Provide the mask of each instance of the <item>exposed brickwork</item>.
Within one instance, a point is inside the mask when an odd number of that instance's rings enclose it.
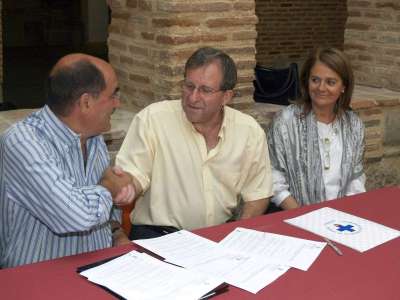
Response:
[[[290,62],[302,62],[308,51],[317,45],[330,45],[340,48],[344,47],[353,64],[357,82],[371,87],[357,87],[352,108],[360,115],[366,126],[366,150],[365,157],[368,189],[400,183],[400,96],[396,90],[400,90],[400,4],[399,0],[232,0],[206,0],[198,1],[176,0],[109,0],[112,5],[112,22],[109,27],[109,60],[116,70],[123,95],[124,108],[136,110],[155,101],[179,98],[184,62],[194,49],[206,45],[222,48],[233,56],[239,68],[239,84],[236,91],[237,97],[233,106],[254,116],[266,130],[274,114],[280,107],[252,102],[252,92],[253,69],[256,59],[259,64],[274,66],[286,65]],[[123,136],[118,136],[115,140],[113,152],[117,150]],[[0,112],[0,132],[11,124],[2,121]],[[0,86],[3,81],[3,72],[0,66]],[[2,24],[0,24],[0,43],[2,46]],[[3,66],[3,57],[0,51],[0,65]],[[21,111],[16,111],[18,118]]]
[[[390,185],[400,185],[400,136],[398,133],[400,130],[400,118],[397,117],[400,113],[400,93],[393,92],[381,89],[375,89],[363,86],[357,86],[354,99],[352,106],[364,122],[366,127],[366,141],[365,166],[367,178],[367,189],[371,190],[377,188]],[[112,157],[114,157],[120,146],[135,112],[123,110],[119,109],[112,117],[112,131],[104,135],[109,150]],[[281,110],[283,106],[269,104],[250,102],[233,103],[231,106],[251,115],[258,121],[265,131],[267,131],[271,121],[277,111]],[[15,110],[0,112],[0,134],[9,126],[33,111],[31,110]],[[151,91],[147,91],[140,88],[136,88],[129,86],[124,87],[128,95],[141,95],[144,97],[138,99],[140,100],[146,97],[152,98],[154,96]],[[173,82],[167,87],[172,88]],[[147,103],[138,103],[144,105]]]
[[[358,84],[387,88],[400,91],[400,2],[397,0],[375,1],[374,0],[366,1],[348,0],[349,17],[346,26],[344,47],[346,52],[350,57],[355,70],[355,75]]]
[[[4,102],[3,101],[3,62],[3,51],[0,51],[0,103]],[[0,49],[3,49],[3,32],[2,23],[4,22],[0,22]],[[0,12],[2,12],[2,1],[0,1]],[[1,15],[3,15],[2,13]]]
[[[257,52],[256,58],[257,62],[262,65],[279,67],[286,66],[291,62],[296,62],[300,64],[305,58],[310,50],[319,45],[327,45],[342,48],[344,39],[344,28],[347,16],[346,7],[346,0],[304,0],[300,1],[290,0],[280,0],[270,1],[256,0],[256,14],[260,20],[257,26],[258,37],[256,42]]]
[[[180,90],[179,83],[183,78],[183,67],[186,60],[195,49],[202,46],[212,46],[220,48],[232,55],[238,66],[240,82],[238,86],[235,102],[252,102],[253,88],[252,84],[255,61],[255,43],[257,18],[255,14],[255,0],[212,0],[196,1],[168,0],[152,1],[148,0],[126,1],[112,1],[112,21],[110,25],[108,45],[109,49],[110,61],[117,70],[121,86],[124,108],[142,107],[152,102],[167,99],[175,99],[180,97]]]

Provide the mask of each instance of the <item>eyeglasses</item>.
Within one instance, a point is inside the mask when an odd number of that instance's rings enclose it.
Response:
[[[192,94],[197,88],[197,92],[203,97],[211,96],[212,94],[223,91],[223,92],[226,91],[222,89],[216,90],[210,87],[204,86],[197,87],[193,84],[189,82],[184,82],[186,81],[182,82],[182,88],[185,93],[190,94]]]

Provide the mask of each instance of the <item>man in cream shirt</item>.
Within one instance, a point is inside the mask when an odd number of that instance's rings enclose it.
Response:
[[[199,48],[186,62],[181,101],[167,101],[151,104],[135,116],[116,159],[116,164],[132,175],[138,200],[131,215],[132,227],[130,239],[151,238],[180,229],[190,230],[223,223],[232,218],[242,198],[243,200],[240,217],[244,219],[263,214],[267,208],[272,191],[271,174],[268,150],[264,131],[252,117],[226,106],[232,99],[234,94],[233,89],[237,81],[237,70],[232,58],[220,50],[212,48]]]

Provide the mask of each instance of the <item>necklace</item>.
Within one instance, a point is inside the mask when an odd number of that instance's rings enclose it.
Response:
[[[330,168],[330,148],[331,142],[329,138],[322,138],[321,141],[322,139],[323,157],[323,162],[324,170],[329,170]]]
[[[338,134],[338,129],[336,123],[337,122],[334,122],[330,124],[323,124],[325,123],[318,122],[318,133],[321,138],[320,139],[320,148],[322,148],[322,162],[324,170],[329,170],[331,166],[331,158],[330,151],[332,143],[333,138]]]

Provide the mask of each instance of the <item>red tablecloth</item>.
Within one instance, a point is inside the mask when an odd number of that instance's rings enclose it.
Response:
[[[326,247],[318,258],[307,272],[291,269],[281,277],[255,295],[231,286],[228,292],[213,299],[290,299],[303,300],[322,299],[326,300],[361,299],[366,300],[371,299],[400,300],[400,237],[365,252],[361,253],[338,244],[344,255],[339,257],[331,248]],[[9,269],[0,270],[0,299],[114,299],[107,292],[89,282],[75,272],[77,267],[135,249],[135,245],[129,245],[121,247],[112,248]],[[284,219],[294,217],[323,206],[329,206],[385,225],[400,230],[400,188],[386,188],[354,196],[305,207],[290,211],[280,212],[251,219],[202,229],[195,232],[213,240],[219,241],[235,228],[239,226],[265,231],[322,241],[321,237],[284,223]]]

